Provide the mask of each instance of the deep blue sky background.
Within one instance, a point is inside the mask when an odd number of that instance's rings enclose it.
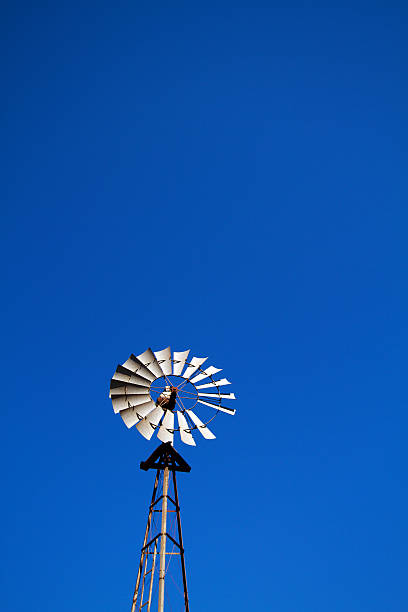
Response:
[[[107,612],[129,610],[153,474],[139,471],[138,465],[155,447],[116,418],[107,395],[109,380],[117,363],[148,348],[190,349],[223,369],[239,399],[237,417],[219,415],[214,426],[217,440],[181,450],[194,469],[180,480],[192,612],[251,610],[282,612],[400,612],[408,610],[407,577],[407,289],[407,8],[404,2],[281,3],[179,2],[75,2],[3,4],[1,54],[6,60],[2,76],[2,317],[3,359],[1,461],[4,471],[0,512],[3,545],[0,607],[7,612]]]

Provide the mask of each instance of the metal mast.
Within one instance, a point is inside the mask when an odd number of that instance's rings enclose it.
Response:
[[[170,443],[162,443],[145,462],[141,462],[140,466],[142,470],[156,469],[156,474],[151,502],[149,509],[147,522],[140,559],[135,589],[132,603],[131,612],[141,612],[145,609],[150,612],[153,602],[155,585],[158,589],[158,612],[164,612],[165,584],[166,573],[171,555],[178,555],[180,559],[180,566],[183,585],[184,605],[185,612],[189,612],[189,605],[180,512],[176,478],[176,472],[190,472],[191,468],[175,450]],[[176,513],[177,533],[177,539],[172,536],[168,527],[170,513]],[[160,527],[154,525],[154,513],[161,513]],[[168,538],[173,545],[174,552],[166,552],[166,545]],[[157,557],[159,553],[159,565],[158,580],[154,580],[157,567]],[[170,484],[173,485],[174,499],[169,495]]]

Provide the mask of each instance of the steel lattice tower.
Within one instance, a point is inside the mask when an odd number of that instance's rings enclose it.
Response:
[[[164,602],[166,571],[171,559],[167,559],[169,555],[179,555],[183,587],[185,612],[189,612],[189,604],[180,510],[177,486],[176,472],[190,472],[191,468],[169,443],[162,443],[147,460],[139,465],[144,470],[154,469],[156,473],[152,495],[141,553],[131,612],[141,612],[145,609],[150,612],[153,600],[153,591],[158,572],[158,612],[164,612]],[[177,533],[178,542],[169,532],[168,526],[170,513],[176,513]],[[160,528],[153,529],[153,517],[155,512],[161,513]],[[173,545],[173,551],[169,553],[166,549],[168,539]],[[174,499],[169,493],[172,484]]]

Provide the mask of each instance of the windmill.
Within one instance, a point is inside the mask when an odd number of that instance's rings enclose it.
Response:
[[[157,598],[157,612],[164,612],[166,575],[173,555],[179,557],[184,610],[189,612],[189,604],[180,511],[176,477],[176,472],[190,472],[191,468],[174,447],[175,432],[186,445],[196,445],[193,433],[198,432],[205,440],[216,438],[207,425],[221,412],[234,415],[236,411],[225,404],[225,400],[236,400],[234,393],[222,393],[221,388],[231,384],[227,379],[215,377],[221,370],[212,366],[201,368],[207,358],[189,357],[190,351],[174,352],[169,348],[153,352],[150,348],[138,356],[132,354],[126,362],[118,366],[111,380],[109,396],[112,400],[114,412],[119,413],[128,429],[135,426],[141,435],[150,440],[156,432],[161,443],[146,461],[141,462],[140,467],[144,470],[154,469],[156,473],[133,597],[131,612],[151,611]],[[170,513],[175,514],[173,522],[175,532],[171,534]],[[156,513],[160,514],[160,522],[156,523]],[[172,551],[167,550],[168,541],[172,547]]]

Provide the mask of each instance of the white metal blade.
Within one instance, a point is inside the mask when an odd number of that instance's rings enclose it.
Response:
[[[196,386],[197,389],[213,388],[214,386],[218,387],[231,384],[232,383],[225,378],[217,381],[212,381],[211,383],[207,383],[205,384]]]
[[[183,352],[176,352],[176,350],[173,354],[173,374],[176,375],[181,375],[181,373],[183,369],[190,350],[187,350]]]
[[[125,395],[117,397],[117,396],[112,397],[112,403],[115,414],[120,411],[131,407],[140,405],[145,403],[151,401],[150,394],[144,394],[142,395]]]
[[[154,374],[134,355],[132,354],[128,359],[123,365],[123,367],[129,370],[134,373],[139,375],[152,382],[155,378]]]
[[[122,418],[122,419],[127,427],[130,428],[133,426],[140,420],[135,407],[131,408],[129,408],[125,410],[123,410],[119,413]]]
[[[154,374],[156,378],[163,376],[163,371],[159,365],[153,351],[149,348],[143,353],[137,356],[137,359],[144,365]]]
[[[221,371],[221,369],[216,368],[212,366],[208,367],[203,373],[201,373],[190,380],[191,383],[195,384],[195,383]]]
[[[150,387],[151,381],[134,373],[123,366],[119,365],[116,370],[111,380],[117,380],[129,383],[135,384],[139,384],[146,387]],[[148,374],[151,376],[153,375],[150,373]]]
[[[216,437],[211,431],[198,417],[192,410],[186,410],[187,413],[191,419],[205,439],[215,439]]]
[[[123,410],[119,413],[128,428],[132,427],[134,425],[143,418],[156,407],[155,402],[151,401],[138,406],[129,408]]]
[[[142,420],[135,426],[141,434],[148,440],[150,440],[156,428],[151,426],[153,425],[157,426],[164,413],[163,409],[159,406],[153,410]]]
[[[168,430],[174,430],[174,414],[171,410],[166,410],[162,423],[159,429],[157,437],[163,442],[169,442],[173,443],[174,437],[174,432]]]
[[[110,388],[109,397],[117,395],[130,395],[143,394],[147,394],[147,388],[144,386],[129,384],[124,385],[121,381],[111,381]]]
[[[200,397],[205,397],[212,398],[216,400],[219,398],[235,400],[236,398],[235,394],[233,393],[226,394],[220,393],[221,394],[209,393],[205,393],[199,392],[198,395]]]
[[[235,409],[232,409],[224,407],[223,406],[199,399],[198,398],[198,403],[209,406],[217,410],[219,410],[228,414],[234,415],[236,411]]]
[[[183,372],[183,377],[189,379],[192,375],[208,358],[206,357],[203,358],[193,357],[189,363],[184,373]]]
[[[156,406],[155,402],[151,400],[141,405],[136,406],[135,409],[140,418],[141,419],[147,416],[147,414],[153,410]]]
[[[160,351],[155,351],[154,354],[158,362],[160,367],[165,375],[172,375],[172,369],[171,352],[170,345],[169,347]]]
[[[184,416],[180,411],[177,411],[178,422],[180,429],[180,435],[182,442],[183,442],[189,445],[196,445],[193,437],[190,431],[187,421]]]

